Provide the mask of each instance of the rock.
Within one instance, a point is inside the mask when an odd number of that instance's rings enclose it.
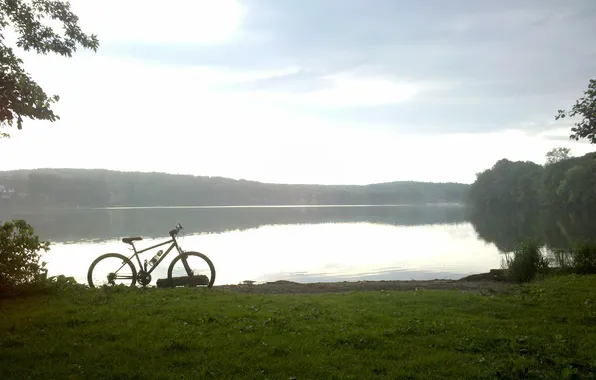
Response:
[[[205,286],[209,284],[209,280],[207,276],[203,275],[198,275],[200,276],[196,276],[174,277],[172,278],[172,282],[174,286],[194,286],[201,285]],[[164,288],[171,286],[167,278],[165,279],[158,279],[156,283],[157,287]]]
[[[488,273],[484,273],[471,275],[464,277],[458,281],[504,281],[504,270],[500,269],[491,269]]]

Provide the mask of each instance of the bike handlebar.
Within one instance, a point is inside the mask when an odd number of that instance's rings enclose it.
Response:
[[[179,222],[174,229],[170,231],[169,232],[169,233],[171,237],[175,237],[183,228],[183,227]]]

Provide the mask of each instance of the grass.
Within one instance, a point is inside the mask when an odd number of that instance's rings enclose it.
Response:
[[[552,278],[514,288],[509,294],[489,297],[454,291],[360,292],[312,295],[253,295],[214,290],[170,289],[153,289],[125,291],[78,290],[60,295],[3,300],[0,309],[0,379],[164,379],[175,378],[308,379],[351,378],[434,379],[454,378],[477,379],[520,378],[585,379],[596,378],[596,276],[571,275]]]

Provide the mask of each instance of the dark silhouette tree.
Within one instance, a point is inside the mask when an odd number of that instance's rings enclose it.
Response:
[[[553,148],[553,149],[546,153],[546,164],[548,165],[556,163],[567,159],[570,158],[570,154],[571,150],[570,148],[560,147],[556,147],[558,148]]]
[[[596,144],[596,80],[591,79],[589,83],[588,89],[584,92],[584,96],[577,100],[575,104],[570,111],[559,110],[555,120],[558,120],[567,117],[574,117],[578,116],[581,118],[575,124],[571,131],[574,132],[570,135],[570,139],[578,140],[581,139],[588,139],[592,144]]]
[[[52,104],[59,100],[58,95],[48,96],[23,68],[23,61],[15,55],[14,49],[6,45],[5,34],[7,29],[12,28],[18,36],[16,46],[26,51],[33,50],[39,54],[55,53],[69,58],[77,49],[77,45],[96,51],[99,46],[97,36],[84,34],[78,25],[78,17],[71,12],[69,3],[65,1],[53,0],[0,0],[0,128],[16,125],[18,129],[22,129],[23,118],[54,121],[60,118],[52,110]],[[63,31],[59,32],[48,25],[57,22],[61,23]],[[0,137],[9,137],[8,133],[0,132]]]

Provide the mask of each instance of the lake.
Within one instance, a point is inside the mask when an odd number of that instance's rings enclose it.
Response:
[[[184,233],[178,240],[182,249],[202,252],[212,260],[217,272],[215,285],[237,284],[245,280],[260,282],[282,280],[310,282],[376,280],[395,280],[454,279],[500,267],[502,254],[494,243],[483,240],[467,217],[466,208],[460,205],[423,205],[419,206],[303,206],[139,208],[80,209],[27,213],[0,212],[0,220],[23,218],[32,224],[42,239],[51,241],[51,251],[43,255],[50,275],[65,274],[85,284],[88,266],[99,255],[110,251],[130,255],[129,246],[122,243],[120,239],[127,236],[142,236],[145,240],[135,243],[138,249],[150,246],[167,239],[169,230],[179,222],[185,227]],[[157,278],[165,278],[168,265],[174,255],[170,254],[153,274],[153,285]],[[143,253],[141,259],[150,259],[156,251]]]

